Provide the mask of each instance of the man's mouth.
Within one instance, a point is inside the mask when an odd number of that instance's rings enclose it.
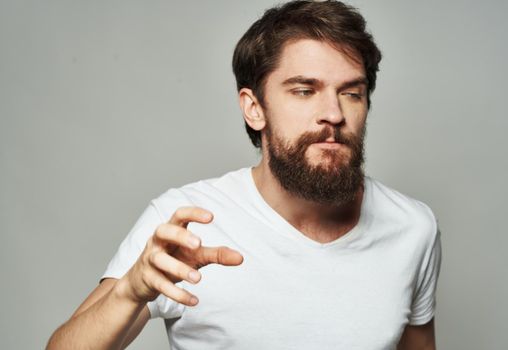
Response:
[[[315,142],[314,144],[324,147],[337,147],[344,144],[340,142],[337,142],[334,137],[330,137],[326,139],[321,141]]]
[[[322,148],[332,149],[339,148],[345,146],[344,144],[333,141],[327,141],[323,142],[318,142],[313,144],[315,145]]]

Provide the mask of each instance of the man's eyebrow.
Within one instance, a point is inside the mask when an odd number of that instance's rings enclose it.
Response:
[[[317,79],[303,76],[300,75],[289,78],[282,82],[282,85],[288,85],[299,84],[319,87],[324,85],[323,81]],[[338,90],[341,90],[349,88],[360,85],[368,86],[368,82],[367,78],[362,76],[346,82],[342,83],[338,88]]]
[[[282,85],[290,85],[299,84],[313,86],[321,86],[325,84],[320,80],[315,78],[306,77],[299,75],[289,78],[282,82]]]
[[[338,90],[342,90],[358,86],[363,85],[367,87],[368,85],[368,81],[366,77],[361,77],[342,83],[338,88]]]

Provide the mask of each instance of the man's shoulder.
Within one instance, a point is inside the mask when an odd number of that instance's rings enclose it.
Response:
[[[413,226],[417,226],[421,228],[426,232],[437,232],[437,219],[429,205],[420,200],[416,199],[389,186],[374,178],[366,176],[367,181],[371,187],[371,202],[374,215],[392,219]]]
[[[367,181],[370,182],[372,189],[373,195],[377,196],[377,200],[390,201],[395,205],[411,208],[419,212],[423,212],[427,214],[433,213],[428,205],[422,201],[403,193],[396,189],[392,187],[387,185],[379,180],[371,177],[370,176],[366,176]]]
[[[163,217],[167,216],[179,207],[186,206],[198,206],[205,207],[212,204],[230,197],[235,194],[245,192],[248,186],[249,174],[250,168],[242,168],[237,170],[229,171],[221,176],[208,178],[186,184],[182,186],[170,188],[152,201]]]
[[[250,175],[250,167],[245,167],[239,169],[230,171],[220,176],[204,179],[183,185],[177,189],[182,192],[188,194],[194,191],[202,191],[206,193],[210,190],[214,189],[221,190],[226,190],[232,187],[245,187]]]

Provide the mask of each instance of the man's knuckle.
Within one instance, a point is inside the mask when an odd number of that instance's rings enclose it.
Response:
[[[160,231],[157,238],[160,240],[165,242],[169,241],[173,241],[178,238],[178,233],[182,228],[177,225],[169,224],[162,227]]]
[[[145,284],[150,286],[151,284],[151,280],[149,272],[146,270],[142,270],[141,273],[141,279],[144,283]]]
[[[161,292],[164,290],[164,281],[160,280],[159,280],[155,282],[153,288],[158,291]]]
[[[217,262],[219,262],[223,261],[224,256],[225,252],[225,247],[222,246],[217,249],[217,254],[216,259],[217,257]]]
[[[164,234],[166,228],[165,224],[162,224],[158,225],[154,233],[156,237],[160,239],[163,238],[163,234]]]
[[[177,240],[181,242],[185,240],[186,240],[189,235],[189,234],[188,230],[182,227],[178,227],[176,228],[175,229],[175,235]]]
[[[182,206],[182,207],[177,208],[174,214],[178,219],[182,219],[184,217],[187,210],[187,207]]]
[[[189,267],[182,263],[179,263],[177,269],[178,276],[183,279],[187,279],[188,277],[188,275],[191,270]]]
[[[158,265],[160,257],[159,259],[159,256],[160,252],[158,251],[152,251],[149,255],[149,261],[151,265],[156,266]]]

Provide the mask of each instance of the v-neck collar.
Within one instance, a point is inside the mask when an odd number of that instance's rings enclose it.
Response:
[[[371,208],[370,204],[372,191],[372,185],[370,177],[364,176],[364,189],[360,216],[357,224],[349,231],[333,241],[325,243],[321,243],[308,237],[292,225],[266,202],[257,188],[252,173],[252,167],[244,168],[246,181],[248,189],[255,200],[254,204],[261,213],[266,217],[270,219],[270,223],[275,226],[276,231],[292,239],[296,240],[309,247],[320,249],[327,249],[331,247],[342,246],[346,245],[364,232],[370,217],[367,212],[367,208]]]

